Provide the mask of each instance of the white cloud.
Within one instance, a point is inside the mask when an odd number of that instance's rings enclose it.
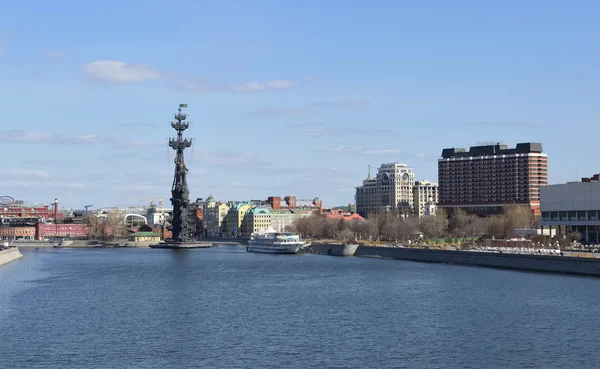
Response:
[[[51,134],[39,132],[35,132],[20,130],[13,129],[11,130],[0,130],[0,142],[5,143],[15,143],[13,142],[22,143],[48,142],[51,137]]]
[[[265,89],[265,85],[263,83],[253,82],[248,82],[250,83],[238,84],[230,84],[230,89],[235,92],[252,92],[261,91]]]
[[[61,59],[65,57],[65,51],[63,50],[54,50],[56,51],[52,51],[49,53],[49,57],[52,59],[57,59],[55,60]]]
[[[137,191],[148,191],[157,189],[157,187],[156,186],[142,185],[138,185],[133,187],[133,189]]]
[[[313,108],[327,108],[350,109],[364,108],[369,106],[370,102],[366,100],[354,99],[349,100],[333,101],[314,101],[297,108],[290,107],[278,108],[266,108],[258,111],[256,114],[259,118],[275,117],[295,115],[301,115]],[[271,81],[266,83],[273,88],[288,88],[293,86],[293,83],[288,81]],[[261,90],[265,88],[263,84],[259,84],[253,87],[256,90]],[[365,130],[356,129],[356,133],[362,134]],[[307,123],[307,125],[317,125],[314,123]],[[346,133],[349,133],[353,129],[348,129]],[[240,87],[238,92],[242,92],[242,88]],[[319,133],[325,130],[321,129]],[[311,126],[311,130],[315,129]]]
[[[23,141],[32,142],[40,142],[47,141],[51,136],[51,135],[47,133],[37,132],[22,132],[22,135],[20,136]]]
[[[337,152],[341,152],[348,153],[352,152],[353,153],[362,151],[361,150],[361,149],[355,146],[351,146],[339,145],[330,150],[330,151]]]
[[[230,84],[229,87],[230,91],[245,93],[250,92],[254,92],[263,91],[270,88],[273,89],[281,89],[290,88],[294,86],[293,82],[285,80],[271,80],[273,81],[261,82],[251,82],[240,84]]]
[[[369,149],[363,148],[356,146],[349,146],[339,145],[329,150],[332,152],[335,152],[345,154],[359,155],[374,156],[393,156],[401,154],[401,151],[394,149]]]
[[[0,180],[0,185],[10,187],[14,187],[14,189],[33,188],[40,189],[55,188],[62,189],[66,188],[75,189],[80,189],[84,187],[84,185],[79,183],[68,183],[57,181],[37,181],[29,179],[30,180]]]
[[[262,82],[253,81],[249,82],[215,83],[203,79],[191,78],[170,72],[162,72],[145,63],[139,63],[135,64],[112,60],[100,60],[82,65],[82,72],[87,78],[95,80],[113,83],[126,83],[139,82],[158,79],[160,78],[166,81],[171,87],[193,93],[222,92],[252,93],[275,89],[286,89],[294,87],[294,82],[287,80],[269,80]],[[58,58],[64,57],[64,51],[56,51],[51,53],[51,57]]]
[[[477,121],[469,122],[463,125],[465,127],[475,127],[487,129],[499,129],[516,128],[514,129],[522,128],[529,129],[527,128],[535,129],[540,128],[544,128],[544,125],[540,124],[523,121],[487,121]]]
[[[92,135],[91,134],[87,135],[77,136],[76,139],[83,142],[89,143],[96,142],[98,138],[96,135]]]
[[[401,151],[393,149],[386,149],[382,150],[364,150],[363,153],[364,155],[373,156],[382,156],[397,155],[401,153]]]
[[[340,108],[361,108],[369,106],[370,102],[366,100],[356,99],[348,99],[350,100],[332,101],[318,101],[312,102],[308,105],[319,107]]]
[[[82,72],[89,78],[101,81],[115,83],[124,83],[139,82],[161,78],[161,73],[157,70],[144,63],[134,64],[130,64],[120,61],[94,61],[94,62],[82,65]]]
[[[32,132],[20,130],[0,130],[0,143],[9,144],[21,143],[36,144],[80,145],[89,144],[103,144],[121,146],[155,146],[158,142],[133,139],[133,140],[121,137],[99,136],[91,134],[76,136],[69,136],[40,132]]]
[[[294,86],[294,83],[290,81],[284,80],[275,80],[271,81],[267,81],[266,85],[272,88],[290,88]]]
[[[259,118],[274,118],[294,116],[300,116],[304,114],[304,110],[296,108],[269,108],[267,109],[262,109],[255,112],[255,115]]]
[[[364,128],[342,127],[327,127],[323,124],[315,122],[303,122],[301,123],[296,123],[288,124],[287,126],[299,134],[316,137],[350,135],[357,135],[361,136],[372,135],[393,135],[398,133],[397,131],[390,129],[382,129],[371,127]]]
[[[247,152],[238,152],[216,151],[201,150],[194,152],[193,157],[191,155],[189,160],[194,160],[199,159],[200,162],[205,165],[209,165],[215,167],[225,167],[246,166],[248,165],[254,168],[261,166],[268,165],[268,163],[264,162]]]
[[[40,170],[15,169],[11,169],[4,173],[7,176],[11,178],[25,179],[34,178],[48,178],[51,176],[48,172]]]
[[[208,81],[202,79],[184,78],[177,76],[165,76],[170,82],[175,89],[181,90],[192,93],[199,93],[218,92],[223,91],[228,89],[218,86]]]

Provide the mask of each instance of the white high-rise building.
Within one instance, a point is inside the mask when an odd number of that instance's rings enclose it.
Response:
[[[420,181],[416,181],[413,190],[413,196],[414,212],[415,216],[420,217],[431,215],[435,215],[435,207],[438,202],[438,184],[425,180]]]
[[[413,195],[413,187],[415,182],[413,169],[404,164],[396,163],[387,163],[380,166],[375,178],[371,178],[370,172],[366,180],[363,181],[363,185],[356,188],[356,205],[357,213],[364,217],[368,216],[369,213],[380,211],[392,211],[398,214],[408,215],[413,213],[414,200]]]

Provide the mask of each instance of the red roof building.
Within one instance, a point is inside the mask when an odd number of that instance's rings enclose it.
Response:
[[[364,220],[364,218],[357,213],[350,211],[341,210],[337,209],[331,209],[327,215],[326,216],[327,218],[332,219],[343,219],[344,221],[359,220]]]

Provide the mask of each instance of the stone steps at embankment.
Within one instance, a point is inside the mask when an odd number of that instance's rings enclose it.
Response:
[[[0,266],[7,264],[22,257],[24,257],[23,256],[18,249],[19,248],[13,247],[15,248],[3,249],[5,250],[0,250]]]

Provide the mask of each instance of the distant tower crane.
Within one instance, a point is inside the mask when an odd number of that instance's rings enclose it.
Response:
[[[93,207],[93,205],[86,205],[84,206],[85,210],[85,214],[87,217],[88,213],[88,209],[91,207]]]

